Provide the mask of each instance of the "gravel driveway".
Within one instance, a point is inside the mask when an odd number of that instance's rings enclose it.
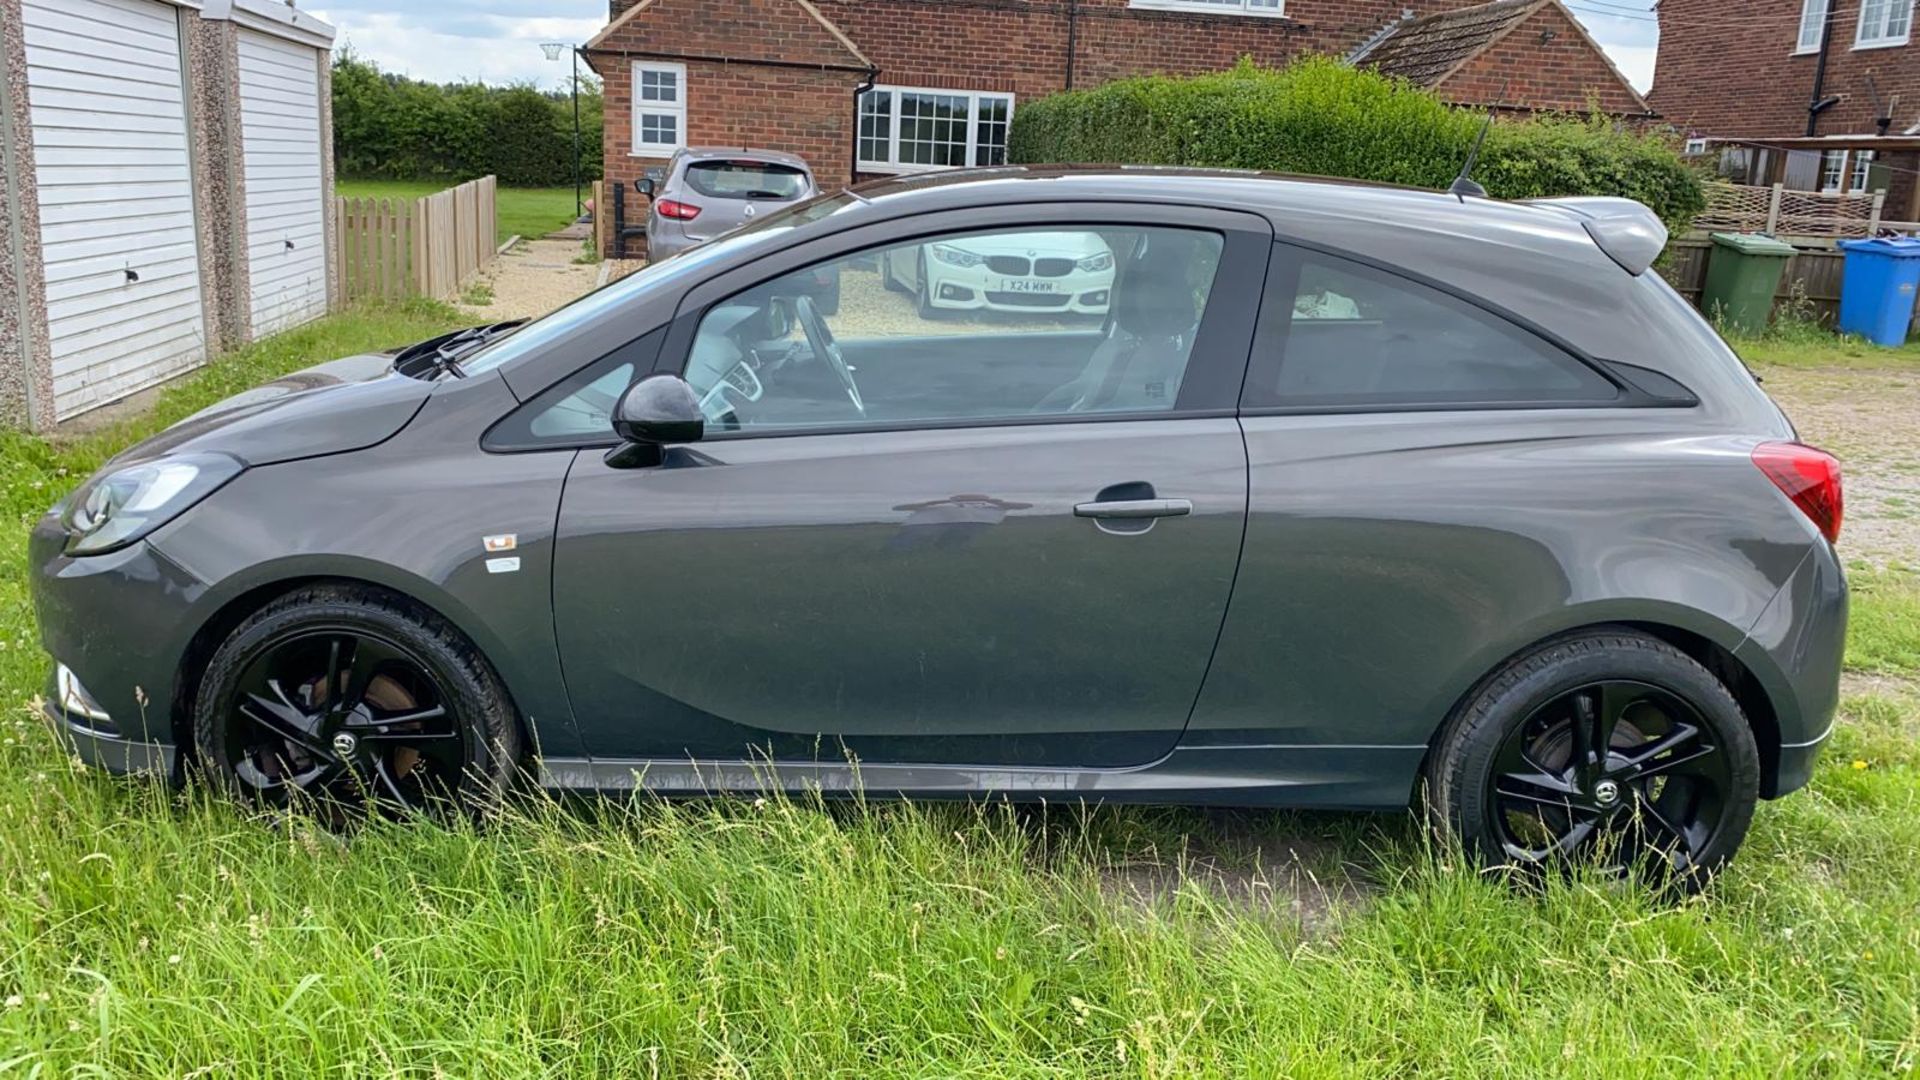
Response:
[[[580,240],[526,240],[496,260],[478,279],[491,289],[492,301],[482,305],[455,304],[463,312],[473,315],[476,322],[493,322],[544,315],[594,288],[599,270],[596,264],[573,262],[583,252]]]
[[[1791,417],[1803,439],[1841,457],[1845,480],[1846,511],[1840,549],[1847,561],[1879,568],[1894,566],[1920,567],[1920,371],[1833,368],[1812,370],[1771,366],[1763,369],[1766,389]]]

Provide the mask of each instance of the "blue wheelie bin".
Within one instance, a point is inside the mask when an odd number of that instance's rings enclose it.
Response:
[[[1838,245],[1845,254],[1838,324],[1841,333],[1857,335],[1884,346],[1899,346],[1905,343],[1916,302],[1916,289],[1920,289],[1920,240],[1905,238],[1879,238],[1842,242]]]

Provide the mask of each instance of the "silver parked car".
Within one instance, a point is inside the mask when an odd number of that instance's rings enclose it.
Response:
[[[699,148],[680,149],[670,160],[664,180],[639,179],[635,189],[651,199],[647,229],[649,258],[656,261],[686,250],[766,214],[812,197],[817,191],[812,172],[802,157],[761,148]]]

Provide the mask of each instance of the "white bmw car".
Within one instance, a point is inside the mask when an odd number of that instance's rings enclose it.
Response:
[[[883,257],[882,274],[888,289],[913,294],[923,317],[944,311],[1044,312],[1092,315],[1106,314],[1114,279],[1114,257],[1095,232],[1012,232],[894,248]]]

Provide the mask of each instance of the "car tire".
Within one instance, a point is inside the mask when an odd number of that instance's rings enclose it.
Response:
[[[1435,830],[1485,867],[1515,867],[1529,873],[1579,864],[1686,892],[1697,891],[1727,864],[1745,837],[1759,796],[1760,764],[1750,723],[1726,686],[1699,663],[1669,644],[1626,628],[1602,628],[1548,641],[1506,663],[1474,688],[1438,737],[1424,769],[1426,808]]]
[[[915,294],[916,310],[921,319],[930,321],[938,319],[941,313],[933,304],[930,292],[926,258],[924,253],[920,256]]]
[[[816,306],[820,314],[824,316],[833,316],[839,313],[841,301],[841,282],[837,275],[832,283],[821,292],[816,301]]]
[[[520,725],[505,688],[479,651],[445,620],[417,604],[381,591],[345,585],[317,585],[282,595],[242,621],[215,651],[195,696],[193,731],[199,767],[216,787],[266,809],[308,805],[340,824],[373,811],[399,817],[424,812],[440,817],[481,816],[496,810],[516,777],[523,750]],[[336,709],[329,702],[328,686],[340,687]]]
[[[880,256],[882,284],[887,291],[899,294],[907,294],[911,291],[896,276],[893,271],[893,259],[891,251]]]

